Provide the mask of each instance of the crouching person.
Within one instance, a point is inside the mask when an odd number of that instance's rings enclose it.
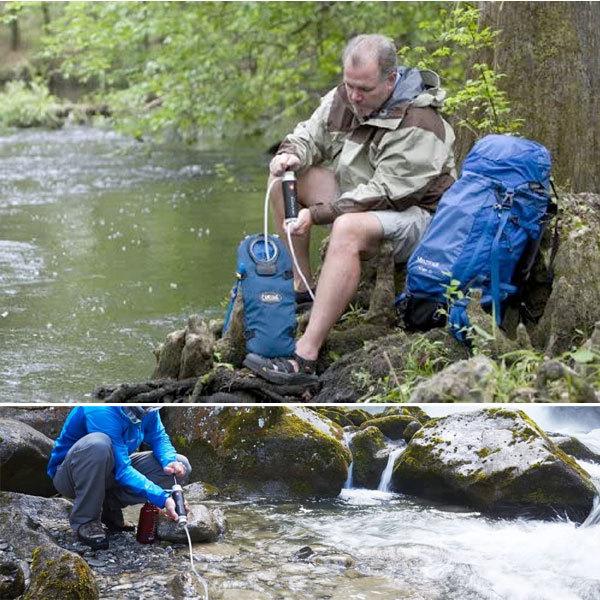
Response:
[[[79,540],[94,549],[108,549],[108,538],[102,524],[111,532],[133,530],[124,523],[122,507],[148,501],[163,509],[169,518],[177,520],[174,501],[169,494],[176,475],[178,483],[186,483],[192,470],[187,458],[176,453],[160,419],[158,408],[134,406],[79,407],[70,412],[51,453],[47,471],[59,493],[74,500],[69,521]],[[136,452],[142,442],[151,447],[150,451]]]

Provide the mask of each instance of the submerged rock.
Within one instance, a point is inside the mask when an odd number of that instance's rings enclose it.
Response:
[[[9,491],[18,492],[42,496],[49,496],[56,493],[52,483],[46,473],[47,464],[53,444],[51,440],[25,423],[10,419],[0,419],[0,465],[2,476],[2,489]]]
[[[532,515],[543,517],[552,517],[565,514],[575,520],[583,520],[589,514],[596,491],[588,473],[554,444],[542,430],[523,412],[503,409],[486,409],[432,420],[415,435],[402,455],[396,460],[392,482],[395,490],[429,498],[464,504],[489,513],[515,516]]]
[[[221,510],[217,509],[208,509],[206,506],[198,504],[190,504],[188,514],[188,529],[192,543],[203,543],[216,541],[225,530],[225,518]],[[157,532],[158,539],[179,543],[187,543],[187,537],[184,528],[161,513],[159,517]]]
[[[337,496],[347,477],[351,456],[343,442],[343,429],[338,425],[305,407],[209,407],[177,408],[163,409],[163,421],[177,449],[188,457],[193,466],[192,477],[219,486],[225,492],[238,496],[258,494],[276,497]]]

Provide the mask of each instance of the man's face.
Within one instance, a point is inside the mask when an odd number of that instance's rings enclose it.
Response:
[[[395,86],[396,74],[392,73],[386,79],[381,80],[377,63],[373,61],[369,61],[358,67],[353,66],[349,60],[344,66],[343,75],[343,80],[349,100],[358,116],[366,117],[379,108],[388,100]]]

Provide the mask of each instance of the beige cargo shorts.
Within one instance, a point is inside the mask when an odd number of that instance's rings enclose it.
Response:
[[[378,211],[369,211],[369,213],[375,216],[380,222],[382,226],[384,234],[384,239],[392,242],[394,250],[395,263],[402,263],[406,262],[425,232],[433,216],[427,211],[417,206],[413,206],[403,211],[384,210]]]

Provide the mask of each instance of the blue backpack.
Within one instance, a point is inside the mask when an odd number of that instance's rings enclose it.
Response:
[[[549,199],[551,156],[545,147],[530,140],[504,135],[488,135],[476,143],[465,159],[461,176],[444,194],[428,229],[408,261],[405,292],[396,298],[397,307],[407,328],[424,330],[445,324],[446,316],[452,333],[459,341],[465,341],[464,333],[469,324],[466,311],[469,289],[482,289],[482,306],[492,312],[499,326],[507,301],[517,297],[533,265],[544,227],[556,211],[556,205]]]
[[[268,235],[268,255],[263,233],[244,237],[238,248],[237,255],[237,281],[232,291],[223,329],[226,333],[230,323],[233,306],[240,286],[242,291],[246,345],[246,350],[268,358],[293,355],[295,347],[296,319],[296,310],[292,263],[288,252],[278,235]]]

